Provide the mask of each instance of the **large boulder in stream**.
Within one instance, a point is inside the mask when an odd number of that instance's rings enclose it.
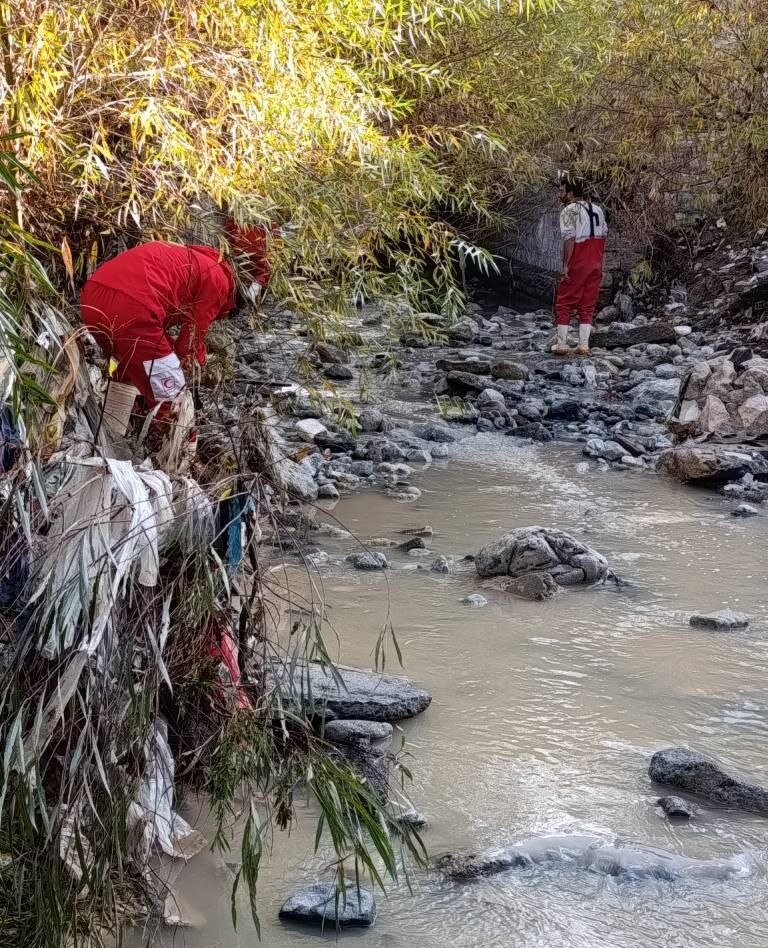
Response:
[[[270,684],[281,689],[281,701],[298,704],[314,709],[318,715],[336,719],[394,722],[420,714],[430,706],[433,697],[407,678],[380,674],[346,667],[336,667],[334,671],[320,663],[299,661],[297,662],[273,662],[269,672]]]
[[[601,554],[577,540],[569,534],[557,529],[533,526],[514,530],[482,548],[476,556],[475,563],[478,574],[482,577],[504,576],[519,577],[529,574],[546,572],[560,585],[590,584],[606,579],[609,572],[608,562]]]
[[[310,924],[346,927],[365,927],[373,924],[376,914],[376,904],[371,892],[351,884],[345,891],[338,893],[333,883],[315,883],[300,890],[283,903],[278,916],[283,920]]]
[[[760,453],[721,445],[691,443],[672,448],[662,452],[656,466],[656,471],[682,482],[697,482],[705,486],[716,486],[739,478],[748,473],[755,475],[768,474],[768,461]]]
[[[654,782],[681,790],[716,804],[746,810],[768,817],[768,789],[728,771],[715,758],[681,747],[660,750],[652,756],[649,768],[649,776]]]

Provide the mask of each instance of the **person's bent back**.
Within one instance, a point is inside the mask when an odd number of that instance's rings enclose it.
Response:
[[[115,379],[135,385],[143,397],[147,408],[153,408],[158,402],[174,400],[186,386],[184,367],[190,367],[193,362],[204,364],[206,357],[205,337],[212,323],[230,312],[235,307],[236,291],[234,272],[218,251],[205,246],[186,246],[162,242],[150,242],[130,249],[101,265],[85,283],[80,300],[82,317],[107,357],[116,361]],[[175,341],[167,332],[173,325],[180,328]]]

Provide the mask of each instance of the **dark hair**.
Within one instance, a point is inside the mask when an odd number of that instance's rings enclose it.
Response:
[[[569,175],[564,175],[560,181],[560,185],[566,189],[566,192],[570,192],[577,198],[582,198],[584,195],[584,185],[581,179],[572,177]]]

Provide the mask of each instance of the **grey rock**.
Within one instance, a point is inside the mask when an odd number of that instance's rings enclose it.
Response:
[[[457,371],[470,373],[478,375],[490,375],[490,363],[475,356],[472,357],[441,359],[434,364],[439,371],[446,372]]]
[[[689,624],[693,627],[719,631],[726,631],[747,629],[751,621],[747,615],[727,609],[716,612],[708,613],[696,613],[690,617]]]
[[[414,808],[410,808],[402,811],[397,817],[397,821],[402,825],[418,829],[425,828],[428,824],[426,817]]]
[[[479,395],[477,401],[478,408],[482,410],[495,407],[504,410],[506,406],[505,399],[503,394],[493,389],[484,389]]]
[[[337,363],[335,364],[346,363],[348,360],[346,354],[339,347],[329,343],[320,341],[315,344],[315,350],[322,363]]]
[[[351,473],[361,478],[373,476],[374,471],[374,465],[373,461],[363,460],[361,461],[353,461],[350,466]]]
[[[463,396],[477,394],[487,388],[491,388],[501,392],[505,395],[518,395],[524,383],[499,380],[490,380],[485,376],[464,372],[453,371],[446,376],[448,389],[453,394]]]
[[[507,434],[515,437],[526,438],[544,443],[554,440],[554,436],[550,430],[541,422],[526,422],[507,432]]]
[[[694,814],[694,807],[678,796],[666,796],[661,798],[657,801],[657,805],[661,807],[666,815],[671,819],[689,820]]]
[[[761,456],[719,445],[705,444],[685,444],[662,452],[656,466],[657,471],[682,482],[694,481],[713,486],[720,485],[731,480],[737,480],[747,473],[760,474],[768,472],[768,461]]]
[[[607,440],[604,444],[601,454],[599,456],[609,461],[617,461],[622,459],[626,455],[626,450],[619,444],[615,441]]]
[[[713,757],[681,747],[659,750],[652,757],[649,767],[649,777],[656,783],[674,787],[716,804],[746,810],[768,817],[768,789],[745,779],[738,775],[725,769],[722,764]]]
[[[270,685],[280,685],[283,701],[314,709],[318,715],[340,719],[385,722],[394,722],[420,714],[428,708],[432,699],[431,695],[406,678],[391,676],[338,666],[335,675],[318,663],[299,661],[295,662],[273,662],[269,673]]]
[[[430,525],[425,525],[420,527],[409,527],[398,531],[400,534],[409,536],[432,537],[434,533],[434,528]]]
[[[530,601],[544,601],[555,597],[559,590],[558,584],[550,572],[534,572],[511,578],[505,585],[505,590]]]
[[[656,322],[641,326],[633,326],[617,328],[615,324],[610,328],[593,332],[591,339],[592,348],[628,348],[634,345],[646,343],[674,343],[677,338],[673,324],[666,322]]]
[[[513,381],[524,380],[528,379],[530,373],[526,365],[508,360],[504,359],[497,359],[492,362],[490,366],[490,372],[493,378]]]
[[[658,379],[654,378],[642,382],[632,388],[627,394],[635,410],[642,408],[649,414],[665,414],[671,411],[678,396],[681,384],[680,379]]]
[[[317,446],[324,450],[329,450],[334,453],[343,453],[353,451],[356,446],[356,441],[353,436],[345,432],[331,433],[332,432],[316,434],[314,439]]]
[[[482,595],[477,593],[473,593],[464,598],[462,602],[474,608],[481,608],[488,605],[488,600]]]
[[[314,478],[313,472],[309,466],[297,463],[289,458],[282,458],[276,470],[281,483],[290,496],[300,500],[313,501],[318,498],[318,486]]]
[[[425,441],[444,443],[451,443],[457,440],[456,434],[445,425],[434,422],[427,422],[414,425],[414,434],[419,438]]]
[[[388,568],[389,564],[385,555],[381,553],[368,551],[358,552],[347,555],[346,560],[356,569],[365,571],[382,570]]]
[[[371,408],[366,408],[361,410],[358,416],[358,421],[361,431],[366,432],[379,432],[383,430],[385,422],[385,418],[382,412],[377,409]]]
[[[321,926],[325,924],[343,927],[367,927],[372,925],[376,916],[376,905],[372,893],[352,884],[343,892],[337,895],[335,884],[329,883],[315,883],[301,889],[284,902],[280,910],[279,917],[287,921],[299,922]]]
[[[732,516],[740,518],[747,518],[759,515],[759,512],[757,508],[748,503],[741,503],[732,512]]]
[[[424,538],[418,536],[414,536],[398,545],[398,549],[404,552],[409,552],[413,550],[422,550],[426,549],[426,544]]]
[[[351,369],[345,365],[336,363],[332,363],[325,367],[323,374],[328,378],[332,380],[345,381],[349,381],[353,379],[354,375]]]
[[[464,317],[448,328],[448,334],[450,338],[464,342],[471,342],[479,331],[479,327],[477,323],[468,317]]]
[[[340,496],[339,491],[333,483],[328,482],[320,485],[318,489],[318,498],[325,499],[338,500]]]
[[[339,743],[361,744],[365,745],[375,742],[391,739],[393,732],[392,724],[382,721],[358,720],[333,720],[326,723],[324,729],[324,736],[328,741]]]
[[[451,572],[451,562],[444,556],[439,556],[432,564],[430,568],[432,572],[444,574],[447,574]]]
[[[548,572],[560,584],[560,578],[579,570],[584,583],[593,583],[606,578],[608,571],[608,563],[600,553],[581,543],[569,534],[556,529],[534,526],[514,530],[501,538],[483,547],[478,553],[475,561],[478,574],[483,577],[506,575],[515,577],[534,572]]]

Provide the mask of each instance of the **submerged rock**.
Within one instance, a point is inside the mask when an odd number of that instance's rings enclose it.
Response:
[[[718,631],[726,631],[746,629],[751,624],[748,616],[729,609],[716,612],[708,613],[696,613],[690,617],[689,624],[694,627]]]
[[[658,799],[657,803],[663,810],[666,816],[672,819],[689,820],[694,814],[694,808],[679,796],[666,796]]]
[[[280,919],[317,925],[329,924],[344,927],[366,927],[372,925],[376,916],[376,904],[371,892],[351,885],[345,891],[337,893],[335,885],[331,883],[315,883],[300,890],[283,903],[279,915]]]
[[[428,708],[433,697],[407,678],[387,675],[344,667],[337,667],[334,674],[320,663],[299,661],[294,663],[275,662],[270,666],[269,681],[273,687],[280,687],[282,700],[312,707],[319,715],[345,720],[393,722],[418,715]]]
[[[369,571],[386,569],[389,565],[388,561],[385,555],[381,553],[368,551],[349,554],[346,559],[355,569]]]
[[[473,593],[464,598],[462,602],[474,608],[481,608],[488,605],[488,600],[482,595],[477,593]]]
[[[649,767],[649,776],[654,782],[676,788],[698,796],[710,802],[753,812],[768,816],[768,789],[727,771],[715,758],[681,747],[659,750],[652,757]]]
[[[572,867],[626,880],[654,879],[664,881],[674,881],[684,878],[693,878],[723,880],[746,874],[749,870],[743,859],[719,860],[698,860],[644,847],[621,847],[607,844],[598,837],[574,835],[534,838],[506,848],[492,850],[464,857],[450,855],[439,861],[438,868],[454,879],[466,880],[494,874],[515,868],[528,869],[538,866],[551,868]]]
[[[362,744],[366,745],[372,742],[387,740],[392,737],[393,730],[392,725],[386,722],[348,719],[330,721],[325,724],[324,735],[331,742],[341,743]]]
[[[759,515],[759,511],[753,505],[746,503],[742,503],[735,508],[732,512],[732,516],[739,518],[747,518]]]
[[[514,530],[484,547],[478,552],[475,562],[478,574],[482,577],[510,575],[516,577],[531,573],[548,573],[558,583],[570,585],[581,583],[593,583],[605,579],[608,573],[608,563],[600,553],[581,543],[569,534],[557,529],[534,526]]]
[[[505,583],[505,590],[530,601],[542,601],[553,598],[559,590],[558,584],[550,572],[535,572],[511,578]]]
[[[424,441],[443,443],[454,443],[457,439],[456,435],[445,425],[434,422],[426,422],[414,425],[414,434]]]

